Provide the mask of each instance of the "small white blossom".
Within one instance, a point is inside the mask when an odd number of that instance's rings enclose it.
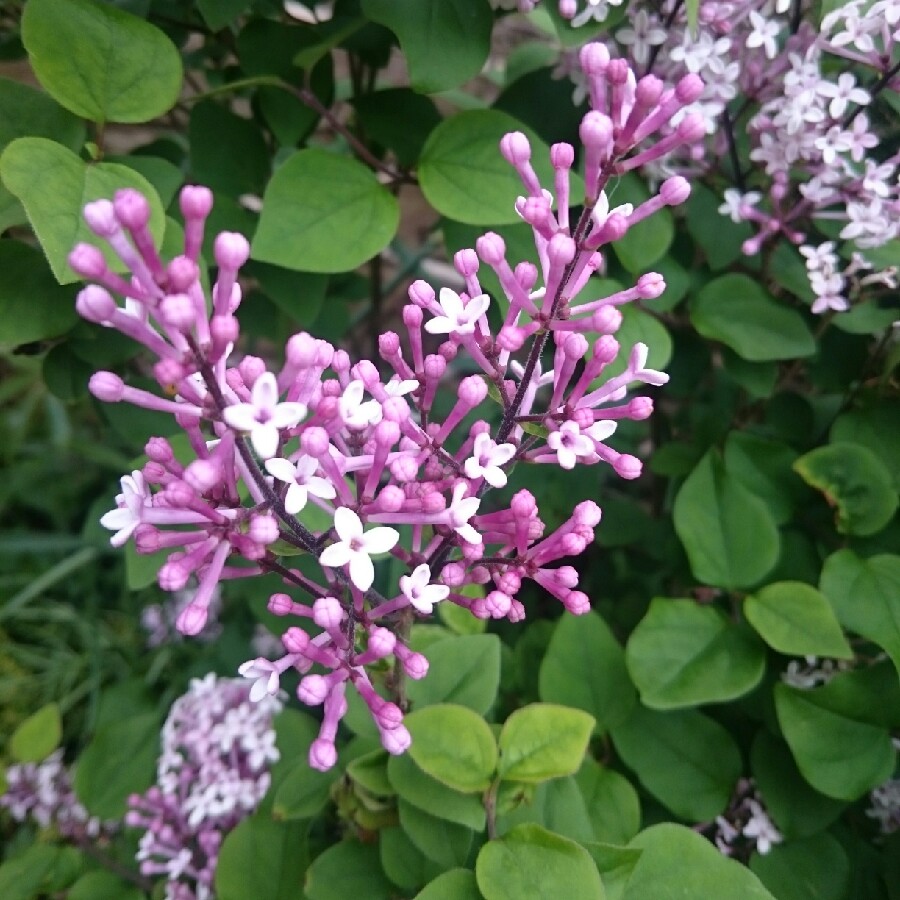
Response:
[[[332,568],[349,564],[349,577],[358,590],[367,591],[374,583],[374,566],[370,556],[389,552],[399,541],[399,533],[392,527],[376,527],[364,532],[361,520],[353,510],[345,507],[340,507],[335,511],[334,524],[339,540],[326,547],[320,556],[320,561],[322,565]]]
[[[105,528],[117,532],[110,538],[110,544],[117,548],[123,546],[142,522],[142,511],[150,504],[150,495],[141,470],[135,470],[129,475],[124,476],[119,480],[123,492],[116,496],[117,508],[108,512],[101,517],[100,524]]]
[[[306,455],[300,455],[295,464],[284,458],[267,459],[265,464],[267,471],[276,479],[288,485],[284,500],[284,507],[289,514],[294,515],[301,511],[307,504],[309,494],[322,499],[333,499],[336,495],[336,490],[330,481],[315,474],[318,468],[318,460]]]
[[[466,335],[474,333],[478,319],[485,314],[490,304],[490,297],[485,293],[469,299],[465,305],[459,294],[449,288],[442,288],[439,295],[439,302],[443,315],[436,316],[425,323],[425,330],[432,334],[449,334]]]
[[[431,572],[427,564],[421,564],[409,575],[401,576],[399,580],[401,591],[418,611],[425,614],[430,614],[433,610],[433,605],[447,598],[451,589],[447,586],[430,584]]]
[[[303,404],[295,402],[278,402],[278,388],[274,374],[265,372],[254,381],[250,403],[239,403],[225,408],[222,415],[226,423],[235,430],[249,433],[254,448],[261,458],[266,459],[274,456],[278,448],[279,430],[294,426],[307,415],[307,409]]]
[[[487,433],[479,433],[474,440],[473,455],[465,461],[464,468],[466,474],[470,479],[484,478],[492,487],[501,488],[507,484],[507,475],[500,467],[511,460],[516,451],[516,447],[510,443],[496,444]]]
[[[347,385],[338,403],[339,413],[344,424],[349,428],[361,430],[371,425],[378,424],[382,418],[382,411],[380,403],[376,400],[363,401],[365,387],[361,380],[353,380]]]

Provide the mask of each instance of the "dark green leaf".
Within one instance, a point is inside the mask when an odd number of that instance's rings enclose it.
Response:
[[[146,894],[137,887],[130,885],[114,873],[100,870],[95,870],[85,874],[72,885],[66,896],[68,900],[144,900]]]
[[[639,831],[641,816],[640,802],[634,787],[623,775],[602,766],[588,756],[575,778],[580,788],[596,840],[617,844],[627,843]]]
[[[718,210],[722,202],[718,195],[704,185],[694,182],[691,187],[691,194],[686,205],[686,222],[689,233],[705,254],[710,268],[714,271],[719,271],[743,256],[742,243],[753,234],[751,225],[745,222],[737,223],[732,222],[729,217],[721,214]]]
[[[389,88],[354,98],[353,104],[366,135],[384,147],[393,151],[400,166],[409,167],[417,163],[428,135],[441,122],[441,116],[431,100],[406,88]]]
[[[308,870],[304,887],[305,893],[309,900],[347,900],[351,898],[370,900],[392,900],[396,893],[381,869],[378,847],[374,845],[359,843],[353,840],[345,840],[329,847],[317,857]]]
[[[891,474],[895,489],[900,489],[900,419],[896,414],[896,409],[889,401],[885,403],[843,413],[835,421],[830,432],[830,442],[851,442],[866,448],[876,455]]]
[[[276,818],[287,820],[313,818],[328,802],[330,787],[337,777],[334,772],[322,772],[310,767],[305,754],[299,758],[295,758],[293,767],[281,783],[275,795],[273,813]]]
[[[782,525],[791,518],[794,508],[807,492],[792,466],[798,454],[786,444],[759,437],[750,433],[733,431],[728,436],[725,447],[725,463],[728,474],[733,476],[754,494],[765,501],[776,522]]]
[[[633,275],[643,274],[657,261],[665,255],[671,245],[675,233],[673,216],[669,208],[664,208],[628,229],[625,235],[612,245],[615,254],[624,267]],[[636,207],[650,198],[650,194],[646,187],[638,177],[630,173],[623,177],[613,191],[609,191],[611,208],[624,203],[631,203]]]
[[[462,866],[467,859],[473,836],[473,830],[429,813],[401,798],[398,803],[398,808],[401,827],[412,842],[426,857],[446,869]]]
[[[58,104],[47,94],[40,90],[25,84],[5,78],[0,78],[0,151],[15,139],[21,137],[41,137],[53,140],[73,150],[78,150],[84,141],[85,131],[84,123]]]
[[[850,882],[850,861],[839,842],[829,834],[820,834],[813,837],[774,846],[766,855],[754,854],[750,861],[750,869],[779,900],[842,900],[846,897]]]
[[[198,0],[197,5],[204,20],[211,30],[216,31],[221,29],[239,15],[249,4],[249,0]]]
[[[422,891],[415,896],[414,900],[483,900],[482,895],[478,890],[474,871],[462,869],[454,869],[440,875],[426,886]]]

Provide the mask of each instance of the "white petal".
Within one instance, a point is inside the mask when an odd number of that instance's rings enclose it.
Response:
[[[357,588],[363,591],[367,591],[371,587],[374,580],[374,566],[371,560],[367,554],[363,552],[354,552],[350,561],[349,569],[350,579]]]
[[[353,553],[348,544],[341,542],[337,542],[325,548],[320,555],[319,560],[322,565],[332,568],[336,568],[344,565],[349,562]]]
[[[336,490],[332,484],[326,479],[316,476],[309,476],[306,485],[307,490],[313,495],[322,499],[332,499],[336,497]]]
[[[445,287],[440,290],[439,297],[439,302],[442,309],[449,318],[458,318],[463,311],[463,303],[461,297],[453,290]]]
[[[363,534],[363,527],[359,516],[352,510],[346,507],[340,507],[335,511],[334,520],[335,530],[343,542],[349,542],[362,538]]]
[[[245,403],[240,403],[224,408],[222,415],[227,425],[235,430],[246,432],[252,431],[257,424],[257,409],[253,404]]]
[[[507,483],[507,475],[503,470],[495,466],[484,468],[483,476],[488,483],[495,488],[503,488]]]
[[[576,461],[576,455],[574,451],[566,447],[558,447],[557,452],[558,462],[561,467],[568,470],[574,468]]]
[[[289,460],[282,458],[270,458],[265,461],[265,467],[270,474],[274,476],[277,480],[290,484],[295,483],[296,471],[295,467]]]
[[[284,506],[286,511],[291,515],[295,515],[303,509],[307,503],[308,499],[308,491],[306,486],[300,485],[294,483],[289,486],[284,498]]]
[[[396,529],[388,527],[376,527],[365,533],[363,539],[363,543],[366,553],[371,554],[385,553],[389,551],[396,545],[399,540],[400,535]]]
[[[274,408],[271,421],[276,427],[281,428],[291,427],[307,416],[307,408],[303,403],[285,402],[279,404]]]
[[[588,428],[587,432],[594,441],[603,441],[610,437],[616,430],[617,426],[617,422],[610,420],[599,420]]]
[[[490,297],[486,294],[481,294],[471,299],[467,305],[465,310],[466,318],[472,321],[484,315],[490,305]]]
[[[267,423],[257,423],[250,434],[252,444],[258,455],[264,459],[272,457],[277,453],[279,437],[278,429],[268,421]]]
[[[465,524],[454,529],[467,543],[474,544],[482,544],[482,537],[470,524]]]
[[[456,330],[456,323],[446,316],[437,316],[425,323],[424,327],[426,331],[432,334],[449,334]]]
[[[270,372],[265,372],[257,378],[253,385],[251,392],[252,403],[257,409],[265,411],[271,412],[275,406],[278,400],[278,389],[276,380],[274,374]]]
[[[100,523],[104,528],[117,531],[128,527],[136,523],[136,519],[128,508],[117,508],[106,513],[100,518]]]

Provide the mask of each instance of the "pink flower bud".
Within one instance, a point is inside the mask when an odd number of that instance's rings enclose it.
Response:
[[[160,532],[152,526],[147,524],[142,524],[135,529],[134,536],[135,548],[139,554],[148,554],[156,552],[161,548]]]
[[[392,729],[381,732],[381,741],[382,745],[386,751],[393,755],[399,755],[403,753],[408,749],[412,742],[411,736],[406,726],[401,724]]]
[[[118,307],[111,295],[103,288],[96,285],[88,285],[79,292],[76,299],[76,311],[85,319],[99,324],[110,320],[116,312]]]
[[[586,594],[580,591],[572,591],[566,597],[563,603],[567,611],[575,615],[582,615],[590,612],[590,601]]]
[[[516,166],[529,162],[531,157],[531,148],[527,137],[522,132],[511,132],[504,135],[500,142],[500,149],[503,156],[511,165]]]
[[[562,169],[566,170],[571,168],[574,162],[574,149],[571,144],[562,142],[551,145],[550,155],[551,165],[556,169]]]
[[[147,442],[144,449],[148,458],[158,463],[167,464],[171,463],[174,458],[174,453],[170,444],[166,438],[162,437],[151,437]]]
[[[271,595],[267,604],[268,611],[277,616],[285,616],[291,613],[293,606],[293,602],[287,594],[283,593],[276,593]]]
[[[403,713],[397,705],[391,702],[386,702],[376,710],[372,710],[373,719],[380,728],[389,731],[395,729],[401,725],[403,721]]]
[[[323,738],[317,738],[310,746],[308,758],[310,767],[324,772],[330,770],[337,763],[337,752],[333,741]]]
[[[628,454],[622,454],[613,462],[613,467],[617,474],[624,479],[631,480],[635,479],[640,476],[642,469],[642,462],[635,456]]]
[[[635,89],[635,95],[636,103],[645,108],[651,108],[658,102],[664,88],[663,82],[651,73],[638,80]]]
[[[349,373],[352,364],[349,355],[346,351],[337,349],[332,358],[331,366],[335,373],[341,374],[345,373]]]
[[[603,236],[606,243],[614,242],[620,240],[627,233],[629,225],[627,217],[622,214],[617,212],[612,212],[605,220],[603,224]]]
[[[619,352],[620,346],[618,341],[610,335],[606,334],[598,339],[594,344],[593,353],[594,358],[600,363],[607,364],[615,359]]]
[[[537,268],[534,264],[527,262],[521,262],[514,268],[514,275],[517,281],[525,291],[531,291],[536,283],[538,276],[538,272]]]
[[[424,360],[424,371],[425,377],[429,380],[439,380],[443,375],[446,370],[447,362],[443,357],[435,354],[428,354]]]
[[[559,0],[558,10],[561,17],[567,20],[574,18],[577,10],[577,4],[576,0]]]
[[[429,662],[425,656],[416,652],[409,652],[402,661],[404,671],[408,677],[414,680],[419,680],[423,678],[427,675],[429,667]]]
[[[601,43],[595,42],[587,44],[580,49],[579,56],[579,60],[582,70],[588,75],[602,75],[610,61],[610,54],[606,47]]]
[[[154,376],[161,387],[168,392],[175,392],[175,386],[186,376],[184,368],[179,362],[171,358],[167,358],[156,362],[153,367]]]
[[[203,186],[187,185],[181,189],[179,197],[179,205],[183,216],[187,219],[204,219],[210,214],[214,200],[212,191]]]
[[[580,360],[587,353],[589,346],[588,340],[581,334],[576,333],[567,335],[563,343],[563,351],[566,357],[572,360]]]
[[[330,444],[328,432],[324,429],[316,426],[312,426],[305,429],[302,434],[300,440],[304,453],[317,459],[323,457],[328,451]]]
[[[206,624],[208,616],[208,611],[206,606],[200,604],[190,603],[181,612],[176,621],[176,629],[182,634],[188,636],[193,636],[198,634],[202,631]]]
[[[123,380],[112,372],[104,371],[98,371],[89,380],[89,391],[98,399],[105,402],[121,402],[125,388]]]
[[[406,327],[411,330],[415,330],[421,327],[423,319],[423,315],[422,311],[419,307],[412,304],[407,304],[403,306],[402,314],[403,322]]]
[[[411,415],[410,407],[404,397],[388,397],[382,404],[382,414],[385,421],[389,422],[393,425],[399,425],[408,420]]]
[[[331,686],[326,678],[317,674],[312,674],[304,677],[300,682],[297,689],[297,696],[299,700],[307,705],[314,706],[318,705],[324,702],[331,690]]]
[[[653,400],[649,397],[640,396],[632,398],[629,403],[629,416],[635,420],[643,420],[649,418],[653,411]]]
[[[690,73],[681,78],[675,88],[675,94],[678,100],[684,105],[688,105],[698,100],[704,89],[704,83],[700,77],[694,73]]]
[[[216,344],[223,347],[230,343],[236,342],[239,334],[239,324],[237,319],[231,315],[214,315],[210,321],[210,333]]]
[[[108,200],[102,199],[86,204],[83,211],[84,218],[91,230],[100,237],[109,238],[121,230],[119,222],[116,216],[113,204]]]
[[[592,528],[596,527],[601,520],[602,512],[600,508],[595,502],[589,500],[578,503],[573,512],[573,518],[579,525],[586,525]]]
[[[479,263],[478,256],[474,249],[465,248],[454,254],[454,264],[457,270],[462,276],[466,278],[474,276],[477,272],[479,268]]]
[[[408,295],[411,301],[418,306],[423,308],[427,307],[435,302],[435,293],[432,287],[422,280],[417,280],[408,288]]]
[[[601,306],[601,307],[594,312],[591,323],[593,330],[607,337],[619,330],[622,323],[622,313],[612,305]],[[618,354],[618,344],[616,341],[614,353]],[[595,356],[596,352],[597,343],[595,344]]]
[[[344,611],[338,599],[334,597],[324,597],[316,600],[313,606],[313,619],[316,624],[325,629],[335,629],[339,627],[345,616]]]
[[[245,264],[250,254],[250,244],[244,236],[235,232],[223,232],[216,236],[214,244],[214,255],[217,265],[223,268],[234,271]]]
[[[444,565],[440,577],[441,581],[445,584],[452,587],[457,587],[463,585],[466,579],[466,570],[465,566],[457,562],[452,562]]]
[[[87,243],[78,243],[69,254],[68,259],[69,266],[81,277],[87,279],[97,279],[103,276],[107,271],[107,266],[103,254],[99,248]]]
[[[257,514],[251,516],[248,534],[253,541],[263,545],[268,545],[274,543],[279,537],[279,528],[278,521],[274,516],[266,514]]]
[[[174,257],[167,266],[168,286],[174,292],[185,292],[199,279],[199,270],[197,264],[184,255]]]
[[[170,556],[170,560],[165,563],[159,570],[157,576],[157,580],[160,587],[166,591],[177,591],[183,589],[189,580],[191,572],[189,568],[179,560],[172,561]]]
[[[260,376],[262,376],[267,370],[265,361],[258,357],[249,355],[243,358],[239,364],[238,369],[246,386],[252,387]]]
[[[611,145],[613,137],[613,123],[608,116],[595,110],[591,110],[584,117],[579,128],[579,136],[585,146],[595,148],[603,155]]]
[[[162,319],[171,327],[183,332],[189,331],[196,322],[197,311],[191,298],[187,294],[179,293],[166,296],[160,303],[159,309]]]
[[[487,395],[488,389],[484,379],[476,375],[464,377],[461,381],[458,390],[458,396],[461,401],[473,407],[483,402]]]
[[[650,272],[639,277],[636,285],[639,292],[639,296],[643,299],[654,299],[660,296],[666,288],[666,284],[663,276],[655,272]]]
[[[516,623],[525,620],[526,616],[526,611],[524,605],[519,601],[514,598],[511,602],[510,609],[507,615],[507,619],[512,623]]]
[[[386,359],[393,357],[400,351],[400,337],[394,332],[389,331],[381,334],[378,339],[379,353]]]
[[[491,266],[499,266],[505,258],[506,248],[505,242],[501,236],[493,232],[487,232],[475,241],[478,254],[485,263]]]
[[[151,210],[149,202],[138,190],[128,188],[115,191],[113,205],[116,216],[121,224],[131,230],[143,229],[149,222],[151,215]]]
[[[547,249],[548,257],[552,265],[561,267],[567,265],[573,260],[576,252],[576,248],[575,241],[567,235],[562,233],[556,233],[550,240]]]
[[[704,118],[699,113],[689,113],[679,122],[676,131],[680,139],[686,143],[693,143],[703,138],[706,133],[706,126]]]
[[[183,476],[185,481],[198,493],[202,494],[210,490],[218,484],[222,477],[222,469],[212,461],[207,459],[196,459],[186,467]]]
[[[606,80],[611,85],[624,85],[628,79],[630,68],[626,60],[619,58],[611,59],[607,67],[605,73]]]
[[[518,351],[524,344],[528,336],[528,332],[520,326],[503,326],[497,335],[496,342],[500,349],[510,353]]]
[[[491,617],[497,619],[505,617],[509,610],[511,605],[511,598],[506,594],[500,591],[492,591],[485,597],[485,607]]]
[[[389,629],[377,626],[373,626],[370,632],[367,646],[367,650],[379,658],[387,656],[393,653],[396,642],[396,636]]]
[[[303,653],[310,642],[310,638],[307,632],[297,626],[293,626],[286,631],[282,636],[282,644],[289,653]],[[273,595],[276,596],[287,596],[285,595]]]

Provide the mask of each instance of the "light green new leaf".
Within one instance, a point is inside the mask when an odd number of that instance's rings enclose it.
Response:
[[[680,708],[735,699],[751,691],[761,681],[765,668],[765,648],[747,627],[731,623],[725,615],[714,608],[701,606],[692,601],[654,598],[646,615],[629,638],[626,651],[628,669],[645,705],[657,709]]]
[[[537,782],[572,774],[581,766],[595,722],[594,718],[583,711],[553,704],[541,704],[535,703],[516,710],[505,722],[499,737],[500,757],[499,774],[503,780]]]
[[[104,242],[100,241],[87,227],[82,218],[83,207],[88,202],[104,198],[111,199],[117,190],[128,187],[138,189],[148,200],[151,207],[150,230],[157,244],[161,241],[165,225],[164,212],[157,193],[144,177],[126,166],[114,163],[87,163],[62,145],[44,138],[20,138],[11,143],[0,158],[0,176],[8,189],[21,200],[55,277],[63,285],[80,279],[68,266],[67,256],[77,242],[88,242],[103,249],[108,264],[116,271],[124,271],[123,265]]]
[[[711,449],[701,460],[679,490],[674,507],[675,529],[685,548],[695,577],[703,583],[729,589],[744,588],[754,585],[773,568],[778,558],[780,542],[777,526],[765,503],[747,489],[741,481],[727,473],[717,452]]]
[[[744,602],[744,614],[752,626],[771,647],[781,653],[800,656],[810,655],[843,659],[853,659],[853,652],[826,597],[814,588],[801,582],[787,581],[767,585]]]
[[[490,841],[482,847],[476,862],[476,875],[478,887],[486,900],[522,900],[527,897],[557,897],[569,900],[603,900],[605,893],[597,870],[589,853],[577,843],[553,833],[537,825],[527,824],[513,829],[501,838]]]
[[[625,844],[638,833],[641,816],[640,801],[636,790],[624,776],[613,770],[605,768],[590,757],[586,757],[582,766],[575,778],[582,794],[583,800],[596,840],[616,844]]]
[[[482,894],[478,891],[475,874],[472,870],[460,869],[453,869],[442,874],[432,881],[419,893],[415,896],[414,900],[483,900]]]
[[[362,10],[368,17],[395,32],[409,68],[411,85],[421,94],[452,89],[479,74],[489,54],[493,16],[487,0],[362,0]]]
[[[62,734],[62,724],[59,707],[55,702],[42,707],[19,724],[9,739],[9,752],[15,761],[21,763],[43,761],[59,746]]]
[[[177,100],[182,80],[181,56],[175,46],[160,29],[137,17],[98,0],[28,0],[22,19],[22,36],[33,70],[43,86],[60,104],[79,116],[97,122],[141,123],[156,118],[171,108]]]
[[[305,149],[294,154],[277,170],[266,188],[259,225],[252,243],[253,259],[295,270],[324,273],[342,272],[354,269],[383,250],[394,236],[399,220],[399,208],[396,200],[368,169],[356,160],[318,149]]]
[[[463,865],[468,856],[474,834],[471,829],[425,811],[401,798],[398,803],[398,810],[401,827],[417,849],[429,859],[448,869]]]

